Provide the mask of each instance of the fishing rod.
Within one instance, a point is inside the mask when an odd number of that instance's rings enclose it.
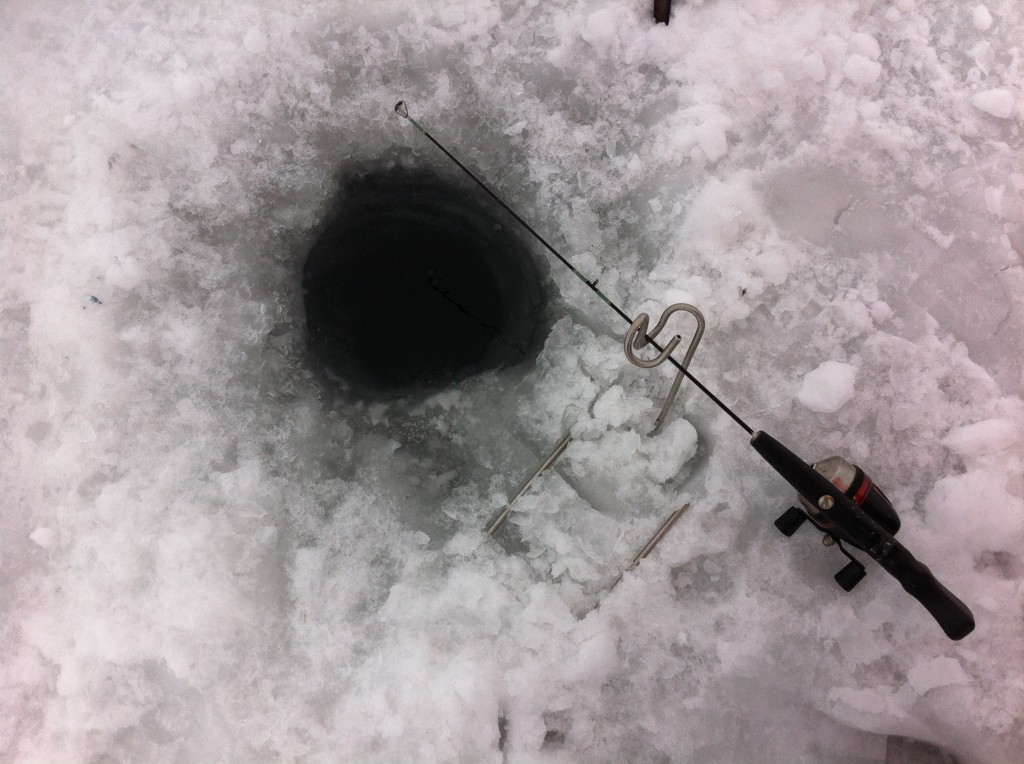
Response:
[[[971,633],[976,625],[970,609],[950,591],[894,537],[900,527],[899,517],[888,498],[862,469],[840,457],[831,457],[809,464],[762,430],[754,431],[743,419],[703,384],[686,368],[703,328],[703,319],[693,307],[677,303],[666,310],[654,329],[648,332],[648,316],[642,313],[634,320],[555,248],[491,188],[411,116],[405,100],[395,104],[395,112],[410,123],[619,316],[631,325],[624,346],[630,361],[643,367],[653,366],[667,360],[678,370],[677,384],[685,376],[749,435],[752,448],[797,492],[797,502],[774,522],[785,536],[791,536],[807,521],[822,532],[825,546],[836,546],[850,561],[834,578],[845,591],[851,591],[866,574],[865,566],[845,547],[850,546],[865,552],[900,583],[905,590],[925,607],[950,639],[959,640]],[[663,348],[654,338],[663,327],[672,312],[689,309],[698,319],[698,331],[682,364],[671,355],[681,339],[678,335]],[[637,359],[630,351],[650,343],[660,354],[650,362]],[[565,437],[533,477],[540,475],[565,449],[569,437]],[[508,515],[511,502],[489,531],[489,536]],[[663,420],[677,388],[675,384],[658,421]],[[529,480],[516,497],[529,487]]]

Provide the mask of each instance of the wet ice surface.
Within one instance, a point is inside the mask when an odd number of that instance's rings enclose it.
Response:
[[[932,741],[973,762],[1010,762],[1022,748],[1022,321],[1021,12],[1015,3],[810,2],[716,1],[678,4],[668,29],[650,24],[648,2],[553,3],[227,4],[189,8],[162,3],[6,4],[1,25],[3,489],[2,749],[8,760],[711,761],[881,761],[889,733]],[[811,459],[841,452],[867,468],[901,511],[905,544],[975,610],[977,632],[956,645],[878,568],[850,595],[830,581],[842,562],[806,530],[786,541],[770,523],[790,499],[787,488],[754,458],[740,429],[687,386],[675,419],[656,437],[646,433],[671,376],[627,364],[614,314],[552,264],[561,315],[535,365],[477,377],[415,405],[338,403],[305,366],[300,270],[343,167],[402,148],[422,166],[443,169],[439,154],[391,111],[399,97],[632,314],[691,301],[709,318],[693,371],[749,420]],[[482,544],[482,528],[567,429],[577,436],[557,471],[541,478],[493,544]],[[611,592],[607,588],[665,516],[686,500],[693,506],[653,555]]]

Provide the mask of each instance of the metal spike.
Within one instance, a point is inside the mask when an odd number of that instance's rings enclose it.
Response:
[[[525,481],[517,492],[505,506],[500,514],[487,530],[487,536],[489,540],[510,515],[514,503],[527,492],[533,482],[557,461],[565,451],[572,439],[571,434],[566,434],[549,454],[533,474]]]
[[[650,554],[657,545],[663,539],[685,511],[689,509],[689,503],[686,503],[667,518],[652,537],[643,548],[633,559],[622,575],[620,575],[611,588],[614,588],[622,579],[626,572],[632,571],[640,562]]]

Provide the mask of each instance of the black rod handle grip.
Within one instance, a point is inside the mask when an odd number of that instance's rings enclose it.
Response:
[[[948,637],[953,640],[963,639],[975,629],[975,622],[973,614],[965,604],[936,579],[928,567],[919,561],[902,545],[897,544],[878,561],[902,586],[907,592],[921,603],[938,623]]]

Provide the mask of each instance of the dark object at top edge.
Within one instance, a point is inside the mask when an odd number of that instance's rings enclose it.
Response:
[[[672,0],[655,0],[653,14],[656,22],[668,25],[670,20]]]

